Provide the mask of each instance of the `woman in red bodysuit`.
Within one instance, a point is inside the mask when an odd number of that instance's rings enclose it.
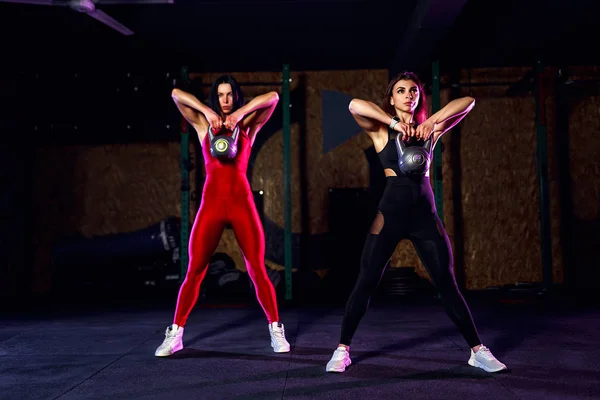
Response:
[[[256,97],[246,104],[240,86],[233,77],[226,75],[218,78],[211,87],[208,105],[201,103],[195,96],[175,88],[171,95],[184,118],[195,128],[202,148],[206,172],[201,204],[190,235],[188,271],[179,293],[173,324],[167,328],[164,341],[156,350],[155,355],[160,357],[169,356],[183,348],[182,336],[187,319],[198,298],[201,283],[206,273],[210,259],[216,248],[226,224],[231,226],[246,262],[247,269],[256,289],[256,294],[268,320],[272,347],[276,353],[287,352],[291,349],[285,337],[284,327],[279,321],[275,291],[267,275],[264,262],[265,244],[263,228],[256,209],[251,188],[246,175],[248,161],[256,134],[272,115],[279,98],[277,92],[270,92]],[[210,150],[215,144],[208,132],[210,128],[215,140],[224,135],[237,138],[237,152],[233,158],[224,160],[214,157]],[[231,135],[235,129],[239,127],[239,134]]]

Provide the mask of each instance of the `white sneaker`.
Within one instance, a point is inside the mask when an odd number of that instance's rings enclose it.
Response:
[[[351,364],[351,360],[349,354],[349,348],[342,347],[338,347],[334,352],[332,358],[327,364],[326,368],[326,372],[344,372],[346,368]]]
[[[160,357],[164,357],[172,355],[174,353],[183,349],[182,337],[183,337],[184,328],[174,324],[166,328],[165,338],[162,344],[157,348],[155,352],[155,356]]]
[[[479,350],[475,354],[471,349],[471,355],[468,364],[474,367],[482,368],[484,370],[488,372],[497,372],[507,369],[506,365],[497,360],[488,348],[482,345]]]
[[[271,338],[271,345],[276,353],[290,352],[290,346],[285,337],[285,332],[283,324],[278,322],[274,322],[269,325],[269,330]]]

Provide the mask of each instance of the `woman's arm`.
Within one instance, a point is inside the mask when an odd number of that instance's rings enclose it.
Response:
[[[191,94],[176,88],[172,90],[172,97],[176,105],[186,120],[199,132],[207,132],[209,124],[216,129],[220,129],[220,123],[216,121],[213,121],[214,117],[218,117],[214,111],[204,104]]]
[[[427,122],[431,122],[434,124],[433,133],[434,135],[439,136],[446,132],[457,124],[472,110],[475,105],[475,99],[468,96],[452,100],[440,110],[428,118]],[[433,139],[436,140],[437,136]]]
[[[349,104],[349,110],[352,115],[358,124],[366,133],[370,135],[378,133],[382,127],[386,127],[390,125],[392,121],[392,117],[386,113],[376,104],[370,101],[354,98]]]
[[[387,140],[387,127],[392,124],[393,118],[373,102],[355,98],[349,103],[349,110],[360,127],[372,138],[385,134]],[[396,122],[394,125],[394,130],[408,134],[414,133],[414,128],[411,126],[402,122]]]
[[[276,107],[279,100],[278,92],[272,91],[267,93],[257,96],[240,108],[226,118],[225,125],[226,128],[231,130],[241,121],[242,128],[248,128],[248,136],[255,135],[270,118]]]

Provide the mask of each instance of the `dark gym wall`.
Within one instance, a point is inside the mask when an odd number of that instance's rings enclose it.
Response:
[[[449,88],[442,90],[442,107],[455,95],[473,95],[477,100],[477,106],[458,127],[443,138],[444,206],[446,226],[453,244],[459,272],[463,275],[467,289],[477,289],[523,281],[542,281],[539,232],[539,190],[535,160],[536,148],[533,93],[526,88],[515,93],[508,91],[513,85],[487,86],[462,86],[458,93]],[[32,286],[39,293],[52,287],[52,272],[49,265],[52,246],[63,237],[77,233],[87,236],[108,234],[142,229],[168,216],[180,214],[180,158],[177,126],[179,120],[165,88],[164,110],[156,109],[155,113],[169,113],[173,126],[166,140],[157,140],[159,127],[146,126],[151,141],[142,144],[140,138],[119,144],[101,143],[64,145],[52,143],[52,137],[34,148],[35,170],[32,214],[35,218],[31,233],[35,260]],[[315,237],[317,250],[302,258],[297,254],[308,249],[295,246],[295,267],[323,270],[335,268],[335,259],[327,257],[329,189],[364,188],[370,187],[369,151],[371,144],[365,134],[357,135],[326,154],[322,154],[322,119],[320,90],[331,90],[379,102],[388,80],[387,70],[360,70],[356,71],[292,71],[292,93],[304,104],[292,104],[297,119],[292,126],[292,232]],[[556,282],[562,282],[565,275],[564,244],[560,235],[563,223],[570,223],[576,257],[571,264],[578,264],[580,280],[592,273],[596,257],[599,207],[598,142],[590,139],[598,129],[598,93],[569,88],[568,111],[569,164],[573,220],[565,222],[560,206],[565,199],[560,194],[565,182],[560,180],[554,127],[555,121],[552,92],[547,101],[552,230],[553,275]],[[276,130],[256,149],[250,177],[253,190],[264,190],[264,216],[276,227],[283,227],[283,159],[281,130]],[[526,75],[529,68],[461,70],[458,79],[461,83],[516,82]],[[419,274],[425,275],[411,244],[404,242],[399,245],[390,262],[391,267],[416,267]],[[282,246],[272,227],[266,227],[267,235],[275,238],[268,245],[267,264],[272,268],[282,268],[277,248]],[[226,232],[217,250],[230,254],[241,270],[244,266],[231,232]],[[241,82],[280,81],[281,71],[235,74]],[[244,88],[249,98],[268,90],[282,91],[280,87],[249,87]],[[209,82],[220,73],[191,74],[192,81]],[[572,69],[574,73],[597,79],[597,71]],[[103,125],[110,128],[111,115],[104,114]],[[156,93],[145,101],[159,100]],[[446,76],[444,83],[457,81]],[[113,141],[115,134],[103,141]]]

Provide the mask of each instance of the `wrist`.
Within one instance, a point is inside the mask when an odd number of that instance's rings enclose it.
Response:
[[[400,122],[400,120],[397,116],[393,116],[391,119],[391,121],[388,126],[389,126],[390,129],[394,130],[395,126]]]
[[[207,117],[208,112],[209,113],[213,113],[215,112],[212,108],[205,104],[199,101],[198,101],[197,105],[198,111],[199,111]]]

